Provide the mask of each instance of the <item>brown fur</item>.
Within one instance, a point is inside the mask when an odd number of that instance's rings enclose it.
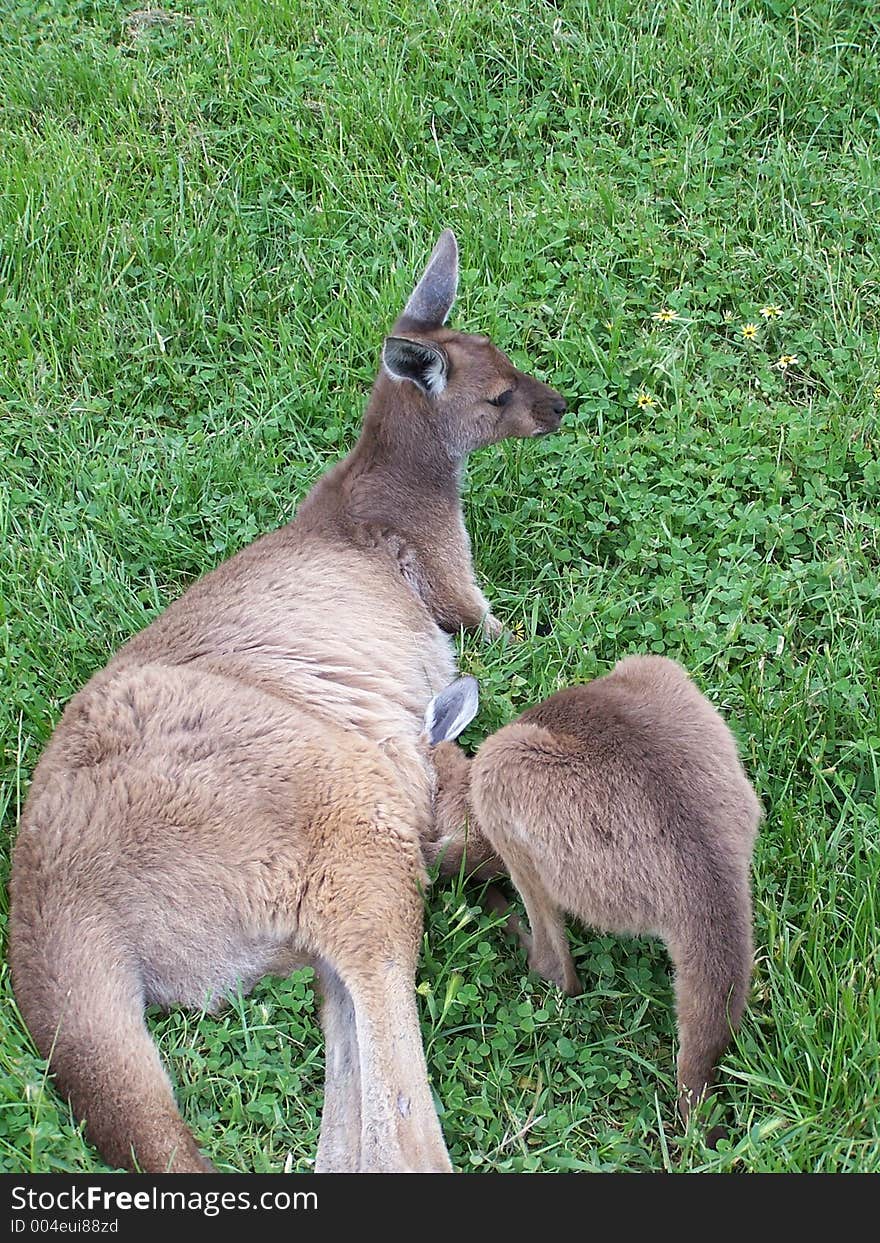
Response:
[[[660,657],[633,657],[621,661],[606,677],[555,694],[485,740],[470,765],[454,743],[442,742],[432,754],[437,772],[434,824],[425,847],[428,860],[441,859],[444,873],[475,863],[482,878],[498,875],[505,864],[523,898],[533,930],[526,942],[531,967],[572,995],[581,991],[559,912],[563,911],[604,932],[659,935],[665,941],[675,968],[680,1051],[678,1061],[679,1105],[683,1121],[712,1085],[716,1064],[740,1021],[747,995],[752,957],[750,858],[762,811],[743,771],[730,730],[677,664]]]
[[[551,390],[517,371],[491,343],[413,318],[413,309],[451,302],[457,268],[454,238],[444,234],[397,330],[442,352],[448,363],[445,388],[435,395],[410,378],[377,377],[357,447],[314,487],[291,524],[262,538],[201,580],[128,644],[73,698],[36,769],[14,853],[10,945],[14,989],[23,1017],[87,1131],[109,1163],[156,1172],[210,1169],[177,1111],[170,1084],[143,1021],[145,1004],[216,1006],[230,990],[310,962],[318,972],[327,1049],[327,1078],[318,1170],[448,1170],[450,1165],[430,1094],[413,989],[422,925],[420,836],[428,830],[433,773],[420,739],[424,706],[455,670],[448,633],[462,626],[499,630],[475,582],[457,489],[465,453],[507,436],[556,428],[565,403]],[[488,401],[512,385],[517,395],[501,412]]]

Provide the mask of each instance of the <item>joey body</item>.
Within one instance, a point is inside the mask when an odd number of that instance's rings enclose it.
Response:
[[[470,763],[449,740],[433,748],[437,779],[434,827],[425,848],[429,862],[440,860],[443,872],[456,872],[466,851],[466,867],[487,879],[506,870],[524,899],[532,931],[525,939],[531,968],[572,995],[581,991],[563,926],[563,912],[603,932],[661,936],[674,964],[679,1031],[679,1106],[684,1122],[713,1084],[716,1065],[743,1013],[751,971],[752,949],[750,862],[761,811],[726,724],[678,665],[659,657],[629,657],[602,679],[558,692],[485,740]]]

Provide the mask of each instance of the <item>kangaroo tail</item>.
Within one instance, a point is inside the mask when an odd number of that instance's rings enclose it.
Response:
[[[740,1022],[747,999],[752,967],[751,905],[747,880],[742,884],[724,883],[709,899],[686,935],[670,938],[668,945],[675,968],[679,1040],[678,1072],[679,1108],[683,1121],[687,1125],[691,1110],[711,1091],[718,1062]],[[707,1138],[711,1144],[723,1135],[723,1129],[715,1128]]]
[[[85,1120],[88,1136],[110,1165],[153,1173],[176,1172],[209,1172],[214,1168],[202,1157],[177,1108],[170,1083],[144,1021],[142,988],[138,969],[95,927],[94,916],[75,923],[56,911],[50,930],[42,920],[41,935],[36,935],[32,922],[17,913],[13,904],[10,947],[14,992],[22,1015],[42,1055],[47,1058],[60,1090],[68,1097],[77,1117]]]

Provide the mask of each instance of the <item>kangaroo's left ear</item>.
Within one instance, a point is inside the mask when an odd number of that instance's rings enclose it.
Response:
[[[400,317],[400,321],[408,321],[413,324],[431,328],[438,328],[446,322],[456,295],[459,269],[457,241],[453,232],[447,229],[440,235],[422,275],[411,295]]]
[[[431,700],[425,713],[425,732],[431,745],[455,739],[476,716],[479,705],[479,685],[477,679],[471,676],[464,676],[453,682]]]
[[[442,392],[446,386],[449,365],[447,355],[439,346],[401,336],[388,336],[384,342],[382,360],[385,371],[395,380],[409,380],[416,383],[427,395],[434,396]]]

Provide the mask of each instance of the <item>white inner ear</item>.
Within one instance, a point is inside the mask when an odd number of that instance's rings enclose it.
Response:
[[[479,688],[477,680],[472,677],[466,677],[458,680],[431,700],[425,713],[424,730],[432,746],[443,741],[454,740],[476,716],[479,705]]]
[[[424,361],[420,380],[404,371],[396,369],[393,362],[393,355],[385,342],[382,353],[382,366],[387,375],[396,382],[407,380],[417,384],[432,396],[440,393],[446,388],[446,360],[440,352],[412,343],[413,354]]]
[[[430,394],[436,395],[442,392],[446,386],[446,371],[443,359],[436,355],[432,355],[432,360],[425,372],[425,383]]]

